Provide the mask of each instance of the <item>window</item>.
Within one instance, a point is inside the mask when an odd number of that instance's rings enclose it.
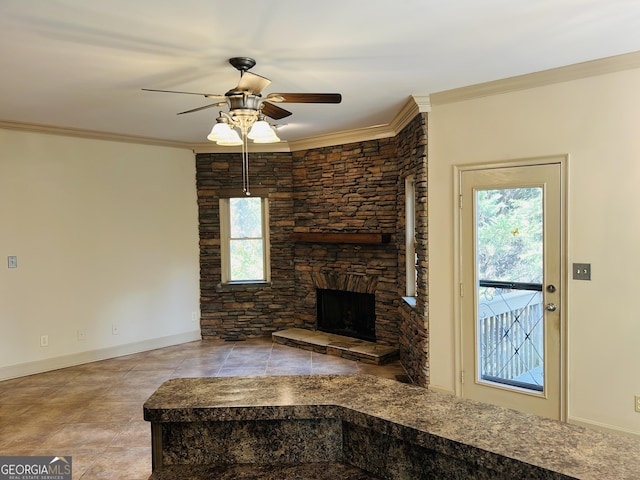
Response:
[[[414,176],[409,176],[405,178],[405,240],[406,266],[406,298],[416,297],[417,274],[416,233],[416,209],[415,186],[415,180]]]
[[[268,199],[254,196],[220,198],[222,283],[237,283],[270,282],[268,215]]]

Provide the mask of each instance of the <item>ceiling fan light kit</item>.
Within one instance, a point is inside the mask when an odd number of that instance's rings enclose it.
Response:
[[[178,113],[180,114],[192,113],[213,107],[226,105],[229,109],[229,113],[221,111],[207,139],[223,146],[242,146],[242,165],[243,191],[249,196],[248,157],[247,143],[249,139],[256,143],[274,143],[280,141],[274,129],[264,118],[268,117],[278,120],[293,114],[273,103],[340,103],[342,98],[339,93],[272,93],[263,98],[261,92],[271,83],[269,79],[247,71],[257,64],[254,59],[247,57],[233,57],[228,62],[240,72],[240,81],[236,87],[228,91],[224,95],[151,89],[142,89],[155,92],[202,95],[206,98],[217,100],[215,103]]]

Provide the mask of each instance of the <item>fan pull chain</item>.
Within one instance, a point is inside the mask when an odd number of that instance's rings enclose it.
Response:
[[[250,196],[249,185],[249,170],[248,147],[247,143],[248,141],[246,135],[243,135],[242,152],[242,172],[243,192],[248,196]]]

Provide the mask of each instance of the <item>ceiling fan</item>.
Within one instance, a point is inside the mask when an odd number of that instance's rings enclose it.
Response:
[[[254,143],[271,143],[280,141],[272,127],[264,120],[265,116],[277,120],[290,116],[293,113],[278,106],[274,103],[340,103],[343,97],[338,93],[271,93],[263,98],[262,91],[272,82],[266,78],[248,71],[257,64],[254,59],[247,57],[233,57],[228,62],[241,73],[238,85],[224,94],[214,94],[152,89],[141,89],[145,91],[197,95],[214,100],[211,104],[178,113],[179,115],[195,112],[214,107],[229,107],[229,113],[221,111],[207,139],[214,141],[219,145],[229,146],[242,145],[242,179],[244,192],[249,196],[248,159],[247,139],[251,139]],[[240,130],[240,136],[236,130]]]
[[[237,86],[223,94],[215,94],[153,89],[142,88],[146,91],[197,95],[201,95],[206,98],[218,100],[214,103],[178,113],[178,115],[196,112],[213,107],[228,106],[232,115],[238,111],[246,110],[255,112],[256,116],[260,113],[277,121],[293,114],[273,103],[321,103],[336,104],[341,102],[342,96],[338,93],[270,93],[263,99],[261,93],[271,82],[269,79],[248,71],[257,63],[254,59],[247,57],[236,57],[229,59],[229,63],[240,72],[241,77]]]

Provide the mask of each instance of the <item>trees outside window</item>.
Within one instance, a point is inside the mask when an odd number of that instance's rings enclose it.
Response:
[[[543,191],[540,187],[482,190],[477,192],[477,262],[479,269],[478,278],[482,280],[494,280],[520,282],[542,283],[543,265],[543,242],[542,199]]]

